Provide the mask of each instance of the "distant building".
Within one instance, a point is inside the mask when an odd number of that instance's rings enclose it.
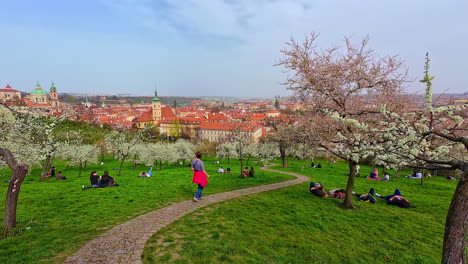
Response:
[[[7,86],[3,89],[0,89],[0,100],[3,99],[9,100],[14,99],[21,99],[21,95],[20,91],[14,89],[9,85],[5,85]]]
[[[51,107],[59,107],[60,105],[57,89],[54,84],[53,81],[50,88],[50,94],[43,90],[38,81],[35,88],[28,97],[32,104],[32,106]]]
[[[152,125],[159,125],[159,123],[167,118],[171,118],[176,116],[170,107],[164,107],[162,106],[157,94],[157,90],[155,90],[155,95],[152,102],[151,107],[152,108],[147,111],[143,112],[140,117],[137,118],[135,122],[136,126],[138,129],[142,129],[147,125],[151,124]]]

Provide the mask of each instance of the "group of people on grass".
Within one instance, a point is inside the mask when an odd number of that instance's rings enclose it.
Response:
[[[241,177],[254,177],[254,168],[252,167],[251,166],[250,171],[248,167],[245,167],[241,172]]]
[[[231,173],[231,168],[228,167],[225,171],[223,166],[221,166],[218,170],[217,172],[220,173]]]
[[[317,167],[313,161],[310,166],[312,168],[322,168],[322,166],[320,162],[317,164]]]
[[[119,186],[116,182],[115,184],[114,178],[110,176],[108,171],[106,170],[105,170],[102,176],[98,176],[97,171],[92,171],[90,175],[90,178],[91,186],[88,187],[82,186],[83,189],[88,188],[103,188],[108,187]]]
[[[379,178],[378,168],[374,168],[370,174],[368,178],[369,179],[373,180],[377,180],[390,181],[390,177],[388,173],[384,171],[384,173],[383,171],[384,176],[383,178]],[[356,170],[358,171],[358,167],[357,168]],[[358,166],[360,165],[356,165]],[[357,174],[358,176],[358,173]]]
[[[359,201],[374,203],[378,200],[374,197],[377,197],[386,200],[387,204],[394,205],[404,208],[408,208],[411,207],[409,200],[402,196],[400,190],[396,188],[393,195],[383,196],[375,192],[374,188],[371,188],[368,193],[360,194],[352,193],[357,196]],[[309,191],[310,193],[320,197],[329,197],[334,198],[345,199],[346,195],[345,190],[341,189],[337,189],[331,190],[328,194],[321,183],[317,183],[311,182],[310,184]]]
[[[56,176],[56,168],[55,166],[51,166],[51,167],[50,171],[46,174],[45,178],[52,178],[54,177],[58,180],[66,180],[66,177],[62,174],[62,170],[61,172],[60,170]]]

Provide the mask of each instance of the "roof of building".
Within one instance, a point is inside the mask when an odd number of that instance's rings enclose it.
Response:
[[[53,82],[52,83],[50,89],[50,91],[56,91],[56,88]]]
[[[149,122],[153,121],[152,114],[152,110],[150,109],[149,111],[143,112],[141,116],[136,119],[136,122]]]
[[[163,119],[166,118],[172,117],[176,117],[176,116],[173,111],[172,108],[165,106],[167,107],[162,107],[161,110],[161,114]]]
[[[0,89],[0,92],[11,92],[13,93],[20,92],[20,91],[13,89],[10,85],[6,85],[4,89]]]
[[[42,89],[38,81],[36,84],[36,86],[35,91],[34,89],[31,93],[31,95],[47,95],[48,93]]]

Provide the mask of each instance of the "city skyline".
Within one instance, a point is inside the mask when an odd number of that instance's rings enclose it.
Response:
[[[155,84],[160,94],[166,96],[215,96],[268,97],[292,94],[279,84],[288,78],[283,68],[273,66],[281,57],[280,51],[291,37],[298,39],[313,31],[320,33],[319,48],[327,48],[334,44],[342,47],[345,34],[357,42],[368,34],[371,38],[369,46],[379,55],[400,55],[406,62],[413,83],[408,84],[410,93],[423,92],[423,85],[417,81],[422,77],[425,52],[429,52],[431,57],[431,71],[435,76],[434,93],[462,93],[467,91],[468,78],[463,71],[466,67],[462,63],[468,59],[468,54],[460,52],[468,41],[468,19],[464,14],[468,9],[468,3],[461,1],[449,1],[442,3],[435,1],[395,1],[385,4],[368,0],[356,2],[286,0],[282,1],[193,1],[112,0],[68,2],[20,0],[2,3],[4,13],[0,19],[0,31],[4,37],[0,47],[2,51],[0,86],[10,85],[14,88],[26,92],[32,91],[37,80],[46,88],[53,81],[62,93],[93,93],[151,95]]]

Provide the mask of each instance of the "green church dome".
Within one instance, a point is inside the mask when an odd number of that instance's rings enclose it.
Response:
[[[45,95],[49,94],[45,91],[41,89],[36,89],[32,91],[31,94],[32,95],[41,95],[43,94]]]
[[[52,83],[50,89],[52,91],[56,91],[56,88],[53,82]]]
[[[37,81],[36,86],[35,91],[34,89],[31,93],[31,95],[43,95],[43,94],[47,95],[48,93],[46,91],[42,90],[42,89],[39,83]]]

